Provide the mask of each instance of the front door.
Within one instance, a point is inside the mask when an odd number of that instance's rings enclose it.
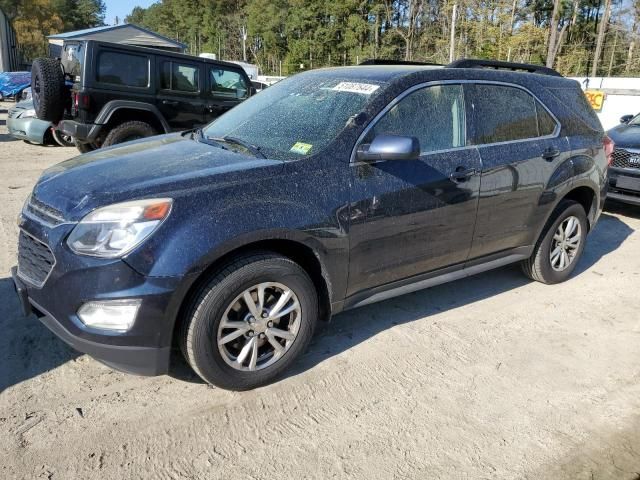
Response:
[[[471,245],[475,223],[481,170],[480,158],[476,148],[466,146],[466,112],[463,85],[444,84],[423,87],[406,94],[400,101],[391,104],[384,115],[368,131],[361,143],[370,143],[376,135],[387,134],[417,137],[420,144],[420,160],[383,160],[372,163],[353,161],[351,168],[352,180],[350,222],[350,266],[348,295],[371,288],[451,265],[463,263],[467,258]]]
[[[203,72],[201,72],[201,64],[169,58],[160,58],[158,62],[160,71],[160,82],[156,105],[173,130],[187,130],[202,125],[205,121],[205,102],[203,98]]]
[[[205,111],[205,118],[208,123],[246,99],[250,94],[250,86],[243,75],[237,71],[221,65],[214,65],[204,64],[208,71],[207,76],[208,87],[207,88],[207,101]]]

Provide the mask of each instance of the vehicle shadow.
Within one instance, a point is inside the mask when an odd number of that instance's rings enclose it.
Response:
[[[79,353],[74,351],[52,333],[33,315],[25,317],[21,312],[18,298],[14,290],[12,278],[2,278],[0,282],[0,330],[2,334],[0,338],[0,393],[11,386],[42,374],[78,357]]]
[[[605,205],[605,211],[614,214],[622,215],[636,219],[640,219],[640,206],[615,201],[611,200],[608,200]]]
[[[434,314],[467,305],[523,286],[530,282],[520,271],[518,266],[509,266],[494,271],[488,272],[452,283],[438,286],[346,312],[335,316],[332,322],[321,325],[308,351],[285,376],[295,376],[373,337],[379,333],[396,325],[417,321]],[[69,347],[52,333],[33,315],[25,317],[20,313],[20,307],[11,278],[2,278],[0,282],[0,344],[0,392],[10,387],[51,370],[82,355]],[[575,275],[581,275],[605,256],[618,248],[634,230],[618,218],[605,213],[590,235],[582,258]],[[170,377],[193,383],[203,383],[187,364],[178,351],[173,351]]]
[[[321,325],[313,340],[309,349],[300,362],[286,373],[285,377],[295,376],[357,345],[394,326],[421,320],[434,314],[468,305],[523,286],[532,281],[523,275],[518,265],[513,265],[471,277],[345,312],[335,316],[330,323]],[[580,275],[600,261],[603,257],[617,249],[634,230],[619,219],[611,215],[604,214],[590,235],[582,258],[574,274]],[[173,358],[171,376],[184,381],[203,383],[193,372],[178,353]]]
[[[8,134],[6,134],[0,133],[0,143],[7,142],[17,141],[19,140],[15,138]]]

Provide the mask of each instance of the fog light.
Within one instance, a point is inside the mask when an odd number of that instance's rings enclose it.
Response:
[[[86,326],[94,328],[120,332],[127,331],[132,327],[141,303],[140,299],[127,299],[125,300],[99,301],[92,301],[84,304],[78,311],[78,317]]]

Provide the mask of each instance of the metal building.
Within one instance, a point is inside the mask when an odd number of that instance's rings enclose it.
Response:
[[[9,20],[0,8],[0,72],[6,72],[19,70],[20,64],[18,48],[15,33]]]
[[[188,46],[157,33],[132,24],[123,24],[121,25],[98,27],[53,35],[49,36],[49,53],[51,57],[60,57],[64,40],[95,40],[116,43],[156,48],[183,53]]]

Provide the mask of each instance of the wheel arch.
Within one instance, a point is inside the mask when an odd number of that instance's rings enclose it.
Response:
[[[289,258],[301,266],[309,275],[318,293],[319,318],[323,321],[329,321],[332,312],[331,303],[332,294],[331,282],[325,265],[318,252],[310,246],[298,240],[279,238],[270,238],[255,241],[230,249],[219,256],[199,273],[188,288],[180,304],[173,328],[172,339],[174,343],[185,314],[190,304],[215,273],[239,258],[255,252],[266,251],[276,253]]]
[[[155,128],[160,133],[169,133],[171,129],[168,123],[156,106],[141,102],[118,100],[107,102],[95,120],[95,125],[91,130],[89,137],[90,141],[94,141],[100,136],[106,132],[106,130],[124,122],[134,120],[145,121]]]

